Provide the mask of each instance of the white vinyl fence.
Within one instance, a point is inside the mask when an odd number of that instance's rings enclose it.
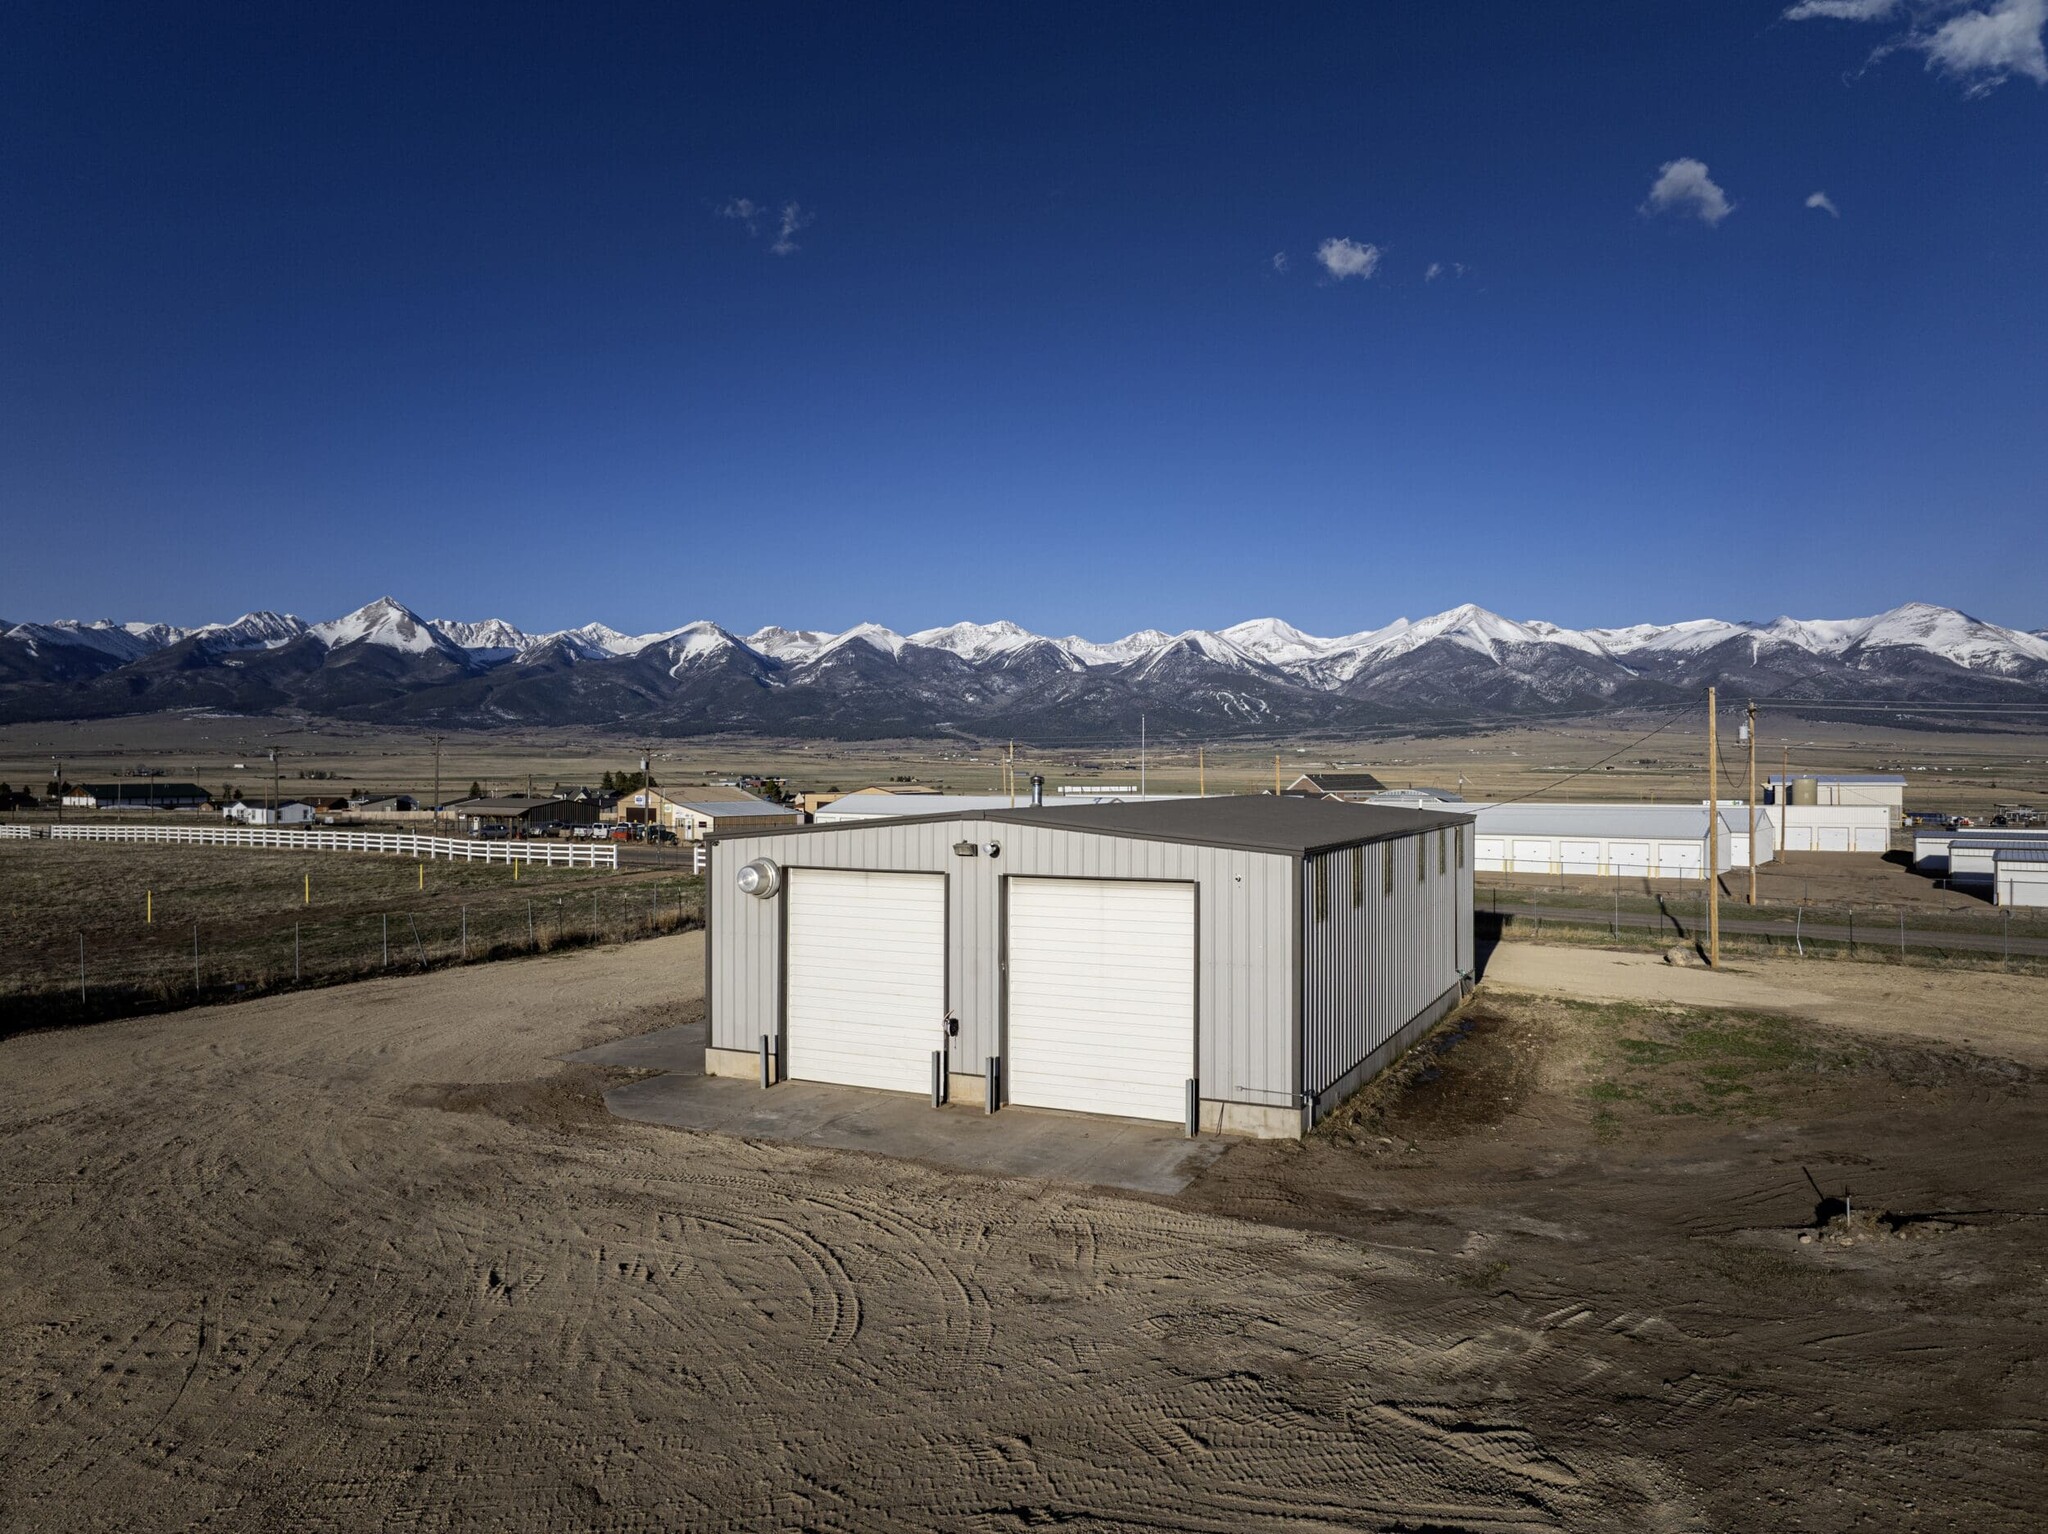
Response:
[[[444,858],[456,861],[574,867],[617,868],[617,844],[538,841],[496,841],[406,833],[274,828],[184,827],[85,824],[50,826],[47,833],[51,839],[72,840],[171,843],[280,849],[383,853],[418,858]]]
[[[0,825],[0,839],[31,839],[35,834],[35,827],[19,825]]]

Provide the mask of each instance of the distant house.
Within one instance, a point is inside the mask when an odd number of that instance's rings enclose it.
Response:
[[[804,824],[802,810],[767,801],[725,785],[692,785],[631,790],[621,795],[617,818],[630,823],[659,825],[673,830],[684,839],[693,841],[739,829],[752,830]]]
[[[886,784],[877,785],[848,792],[837,790],[806,792],[797,794],[797,807],[806,818],[814,816],[819,810],[844,798],[877,795],[919,795],[930,796],[938,794],[939,790],[931,786],[915,784]]]
[[[570,799],[536,795],[510,795],[466,800],[451,807],[450,813],[472,833],[489,825],[501,825],[518,832],[530,831],[543,826],[569,824],[592,824],[598,819],[595,805]]]
[[[377,797],[349,800],[345,807],[356,813],[370,816],[415,813],[427,807],[423,799],[409,794],[394,794]]]
[[[1361,772],[1324,772],[1300,775],[1286,788],[1285,794],[1333,799],[1354,803],[1364,803],[1371,795],[1385,791],[1385,785],[1372,774]]]
[[[204,807],[212,801],[212,794],[194,784],[142,778],[115,782],[69,785],[62,799],[63,806],[99,810],[127,809],[140,810],[192,809]]]
[[[224,819],[250,826],[291,826],[312,824],[316,813],[314,806],[300,801],[286,801],[274,808],[270,804],[238,799],[223,808]]]

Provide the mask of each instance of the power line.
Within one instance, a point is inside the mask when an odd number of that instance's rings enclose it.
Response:
[[[1689,711],[1697,707],[1697,702],[1689,702],[1669,706],[1670,717],[1650,731],[1619,748],[1609,755],[1583,768],[1540,786],[1522,795],[1492,802],[1498,804],[1509,804],[1521,802],[1536,795],[1574,780],[1602,767],[1628,751],[1634,749],[1663,731]]]

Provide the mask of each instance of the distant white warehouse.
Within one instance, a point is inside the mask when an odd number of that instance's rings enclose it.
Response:
[[[1767,798],[1770,803],[1788,802],[1794,806],[1874,806],[1886,809],[1892,829],[1902,824],[1905,776],[1896,774],[1790,774],[1770,774],[1766,783]]]
[[[1622,803],[1523,803],[1462,805],[1475,816],[1475,867],[1482,872],[1608,875],[1655,878],[1702,879],[1707,865],[1708,817],[1705,805]],[[1748,808],[1723,804],[1718,867],[1724,871],[1749,863],[1749,815]],[[1758,862],[1769,860],[1773,845],[1772,825],[1760,809],[1757,815]]]
[[[2000,906],[2048,907],[2048,845],[2001,849],[1994,856],[1994,898]]]
[[[1992,875],[1992,854],[1999,849],[2048,848],[2048,828],[1967,828],[1959,830],[1918,830],[1913,836],[1913,865],[1916,871],[1931,875],[1988,880]],[[1960,853],[1962,867],[1955,866],[1952,855]]]
[[[1297,1137],[1408,1046],[1468,993],[1473,972],[1470,822],[1465,816],[1277,795],[972,810],[715,837],[708,888],[710,1073],[842,1083],[994,1107],[1016,1105],[1169,1121],[1224,1132]]]

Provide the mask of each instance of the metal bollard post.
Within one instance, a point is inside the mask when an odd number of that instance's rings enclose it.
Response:
[[[945,1051],[935,1049],[932,1053],[931,1095],[932,1107],[937,1108],[944,1104],[944,1067]]]
[[[764,1090],[771,1085],[771,1052],[770,1035],[765,1033],[760,1036],[760,1085]]]
[[[993,1115],[997,1110],[1000,1097],[999,1057],[992,1056],[985,1059],[985,1115]]]
[[[1186,1138],[1194,1138],[1199,1134],[1200,1118],[1199,1078],[1189,1078],[1186,1082],[1185,1125]]]

